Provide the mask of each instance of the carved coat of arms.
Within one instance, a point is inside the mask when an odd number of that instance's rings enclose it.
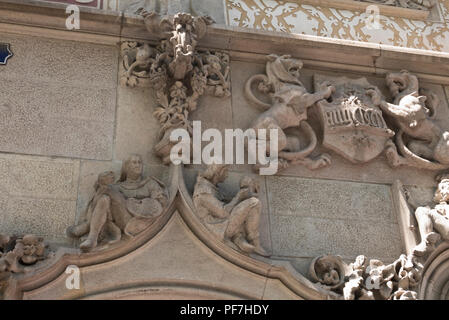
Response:
[[[393,131],[389,129],[382,115],[382,111],[372,103],[370,96],[366,94],[366,91],[377,87],[370,84],[366,78],[350,79],[345,77],[331,78],[328,76],[315,75],[314,80],[314,85],[316,91],[331,83],[336,89],[329,100],[322,100],[317,102],[317,106],[320,120],[323,128],[323,146],[334,151],[354,163],[362,163],[367,162],[375,158],[384,151],[386,142],[394,135]]]

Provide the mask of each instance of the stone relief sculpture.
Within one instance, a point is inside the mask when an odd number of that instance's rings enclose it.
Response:
[[[386,144],[395,133],[388,128],[383,116],[381,109],[373,103],[367,93],[374,88],[379,89],[369,83],[366,78],[353,79],[349,79],[345,77],[332,77],[315,74],[314,79],[315,90],[319,90],[330,82],[335,87],[335,91],[331,96],[331,101],[322,100],[317,103],[317,110],[323,129],[323,146],[334,151],[353,163],[362,163],[367,162],[375,158],[383,152]]]
[[[44,238],[33,235],[26,235],[22,237],[12,237],[0,234],[0,298],[3,298],[3,293],[7,286],[12,274],[22,273],[27,271],[27,267],[35,264],[39,261],[47,258],[46,246],[43,241]]]
[[[376,259],[372,259],[368,261],[367,257],[361,255],[356,258],[355,262],[348,265],[338,256],[321,256],[314,259],[311,264],[309,270],[309,274],[313,281],[320,283],[322,288],[335,292],[342,298],[346,300],[417,300],[417,295],[416,290],[421,279],[421,275],[423,266],[419,263],[411,256],[401,255],[399,259],[392,263],[387,265]]]
[[[219,97],[226,97],[230,96],[229,69],[229,56],[223,52],[213,51],[197,51],[196,46],[199,40],[205,35],[207,26],[213,22],[209,16],[194,17],[186,13],[178,13],[172,18],[168,17],[162,18],[158,13],[141,11],[147,28],[149,32],[158,36],[161,40],[157,47],[152,47],[148,44],[133,42],[126,42],[122,43],[123,66],[125,71],[121,78],[121,84],[133,87],[137,85],[153,87],[158,105],[154,113],[161,125],[159,142],[155,147],[156,154],[161,157],[163,163],[168,164],[170,151],[173,144],[169,139],[171,132],[175,129],[182,128],[191,133],[192,129],[188,114],[196,109],[199,97],[206,93]]]
[[[421,206],[415,207],[411,200],[409,203],[416,208],[415,213],[415,217],[417,221],[421,241],[413,250],[413,255],[420,257],[425,256],[432,252],[435,248],[435,244],[440,240],[449,241],[449,207],[448,203],[449,199],[449,174],[444,174],[437,177],[438,185],[433,198],[435,204],[434,208],[427,206]]]
[[[449,132],[443,130],[433,121],[439,102],[438,97],[434,94],[430,93],[426,96],[419,96],[419,83],[417,77],[411,74],[407,71],[402,71],[397,73],[389,73],[386,78],[387,85],[394,99],[393,103],[389,103],[384,100],[380,92],[376,89],[369,90],[367,93],[371,96],[373,104],[381,108],[385,115],[391,118],[397,127],[397,132],[395,138],[395,143],[389,143],[387,152],[386,154],[390,164],[394,167],[403,165],[432,170],[439,170],[449,168]]]
[[[139,155],[131,155],[123,164],[120,177],[117,183],[113,183],[115,179],[114,173],[109,171],[100,174],[95,186],[95,193],[91,199],[86,210],[79,223],[68,228],[67,233],[70,237],[79,238],[87,235],[80,245],[80,249],[87,251],[97,247],[98,243],[109,244],[119,241],[123,233],[129,236],[135,236],[153,223],[155,218],[159,216],[167,205],[168,193],[165,184],[153,177],[144,178],[142,160]]]
[[[196,213],[199,218],[207,228],[223,241],[239,251],[247,254],[254,253],[264,256],[268,255],[261,245],[259,237],[259,224],[261,212],[261,203],[258,197],[259,187],[256,181],[249,177],[243,177],[240,183],[240,189],[230,202],[224,201],[223,197],[218,188],[218,184],[224,182],[227,176],[227,165],[220,165],[214,164],[209,166],[204,172],[199,174],[194,188],[193,201],[197,210]]]
[[[412,9],[427,10],[428,10],[434,7],[436,3],[435,0],[357,0],[357,1],[373,3],[378,4],[388,5],[395,6]]]
[[[355,262],[349,265],[337,256],[321,256],[314,259],[309,267],[309,274],[313,281],[318,282],[323,288],[338,294],[346,300],[363,299],[388,299],[413,300],[417,299],[417,290],[420,284],[424,266],[429,256],[435,249],[437,244],[440,240],[449,241],[449,217],[447,213],[449,208],[448,204],[449,198],[449,174],[444,174],[437,177],[438,183],[433,200],[436,204],[433,209],[429,206],[416,206],[411,199],[407,199],[411,206],[416,209],[414,213],[417,221],[421,241],[410,251],[409,255],[402,255],[392,264],[385,265],[381,261],[373,259],[368,261],[366,257],[362,255],[357,257]]]
[[[293,164],[302,164],[311,169],[316,169],[330,165],[330,156],[324,153],[313,158],[311,156],[317,145],[317,138],[314,131],[307,121],[307,110],[320,100],[329,98],[336,88],[330,85],[325,86],[314,94],[309,93],[299,79],[299,72],[302,67],[302,62],[287,55],[281,56],[272,54],[267,56],[266,74],[258,74],[250,77],[245,84],[244,92],[247,99],[250,103],[264,112],[253,121],[251,128],[257,132],[258,129],[278,129],[278,152],[280,168],[285,168]],[[299,138],[294,135],[287,135],[284,130],[288,128],[302,129],[309,141],[309,145],[300,150]],[[270,103],[265,102],[256,97],[253,91],[253,84],[257,84],[258,91],[269,96],[271,101]],[[257,136],[256,139],[269,140],[269,137],[263,137]],[[270,157],[269,146],[266,155]]]

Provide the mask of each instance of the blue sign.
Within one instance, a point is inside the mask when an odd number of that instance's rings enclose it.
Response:
[[[8,59],[13,56],[13,54],[10,49],[10,44],[0,43],[0,65],[6,65]]]

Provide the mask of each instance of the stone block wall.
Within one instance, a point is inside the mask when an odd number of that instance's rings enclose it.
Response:
[[[2,38],[13,46],[15,56],[4,66],[0,66],[0,76],[3,86],[0,102],[0,200],[1,206],[0,233],[33,233],[45,236],[48,241],[70,244],[64,229],[74,223],[86,206],[98,174],[106,170],[114,170],[118,176],[122,161],[133,152],[143,156],[147,173],[167,181],[168,170],[155,155],[152,148],[158,140],[159,124],[152,114],[155,103],[152,90],[147,88],[129,88],[120,85],[118,79],[122,68],[119,57],[119,46],[99,45],[18,35],[6,35]],[[332,166],[316,171],[311,171],[298,165],[290,168],[275,176],[257,177],[262,187],[263,212],[261,226],[261,238],[263,246],[272,251],[274,258],[291,260],[303,274],[312,257],[323,254],[336,254],[350,261],[360,254],[392,262],[404,250],[399,230],[397,213],[392,202],[391,187],[395,180],[400,180],[411,190],[418,187],[430,190],[436,185],[430,172],[407,168],[390,169],[383,155],[368,163],[361,165],[353,164],[330,151],[332,158]],[[259,112],[248,104],[243,95],[243,85],[250,75],[264,72],[264,64],[235,60],[231,61],[232,97],[222,99],[206,96],[201,98],[198,109],[190,115],[192,120],[201,120],[203,129],[216,128],[220,130],[236,128],[246,129]],[[443,128],[449,128],[448,87],[422,82],[421,87],[432,89],[441,99],[438,122]],[[237,191],[239,179],[244,175],[256,175],[248,165],[234,165],[223,189],[229,196]],[[304,68],[301,79],[309,91],[313,91],[313,75],[317,73],[358,78],[365,75],[349,73],[337,73]],[[192,192],[197,172],[204,166],[187,166],[185,178],[188,189]],[[388,98],[383,76],[367,75],[368,81],[378,86]]]

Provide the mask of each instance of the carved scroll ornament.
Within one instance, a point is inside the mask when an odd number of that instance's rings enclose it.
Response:
[[[170,151],[173,143],[169,141],[170,132],[178,128],[185,128],[191,135],[192,129],[188,114],[196,109],[199,97],[204,94],[208,94],[218,97],[230,97],[229,62],[229,56],[225,53],[217,51],[200,51],[196,50],[197,43],[206,33],[207,26],[213,22],[210,17],[194,17],[186,13],[178,13],[172,18],[163,18],[153,12],[143,12],[145,24],[149,32],[156,35],[161,39],[159,44],[155,47],[145,43],[127,42],[122,44],[123,65],[125,70],[121,77],[121,84],[128,86],[151,86],[155,91],[156,100],[158,105],[154,113],[161,126],[159,138],[159,142],[155,147],[156,154],[161,157],[164,164],[168,164]]]

